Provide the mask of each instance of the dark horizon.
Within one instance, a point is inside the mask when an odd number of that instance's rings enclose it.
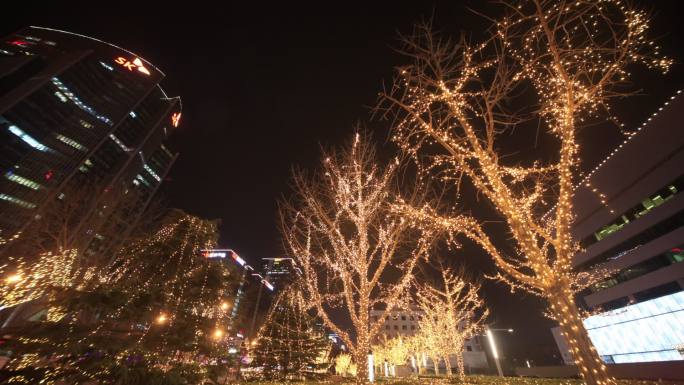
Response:
[[[202,3],[187,9],[164,8],[159,5],[99,5],[96,10],[90,3],[75,1],[34,7],[15,5],[11,19],[2,24],[3,37],[27,25],[37,25],[60,29],[101,39],[140,55],[167,74],[162,84],[169,96],[180,96],[183,101],[183,119],[171,142],[181,154],[163,188],[172,206],[204,218],[222,220],[220,246],[234,249],[253,266],[261,266],[260,258],[283,255],[277,228],[276,202],[289,193],[290,168],[295,165],[312,170],[318,167],[321,146],[339,145],[349,138],[358,122],[372,131],[383,155],[397,151],[387,140],[388,124],[368,116],[383,85],[391,82],[394,67],[404,60],[396,51],[398,32],[409,33],[414,22],[432,17],[437,28],[448,33],[470,32],[475,39],[487,23],[468,9],[491,11],[491,6],[474,1],[454,2],[436,0],[402,7],[388,1],[337,5],[265,5],[229,4],[227,12]],[[684,84],[679,38],[684,37],[684,30],[677,20],[677,2],[642,3],[654,11],[653,35],[659,38],[664,52],[677,61],[669,74],[664,76],[636,71],[635,86],[644,92],[617,106],[628,127],[637,127]],[[541,301],[525,294],[509,294],[509,288],[488,281],[484,289],[497,327],[517,329],[502,344],[522,360],[522,352],[538,345],[542,351],[554,346],[549,327],[554,323],[543,318]],[[604,130],[588,136],[582,145],[586,171],[598,164],[622,139],[615,131]],[[493,268],[487,256],[471,248],[450,255],[454,260],[463,261],[479,275]]]

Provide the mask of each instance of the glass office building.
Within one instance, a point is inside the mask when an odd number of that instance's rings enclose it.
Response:
[[[602,359],[607,363],[618,363],[684,360],[684,292],[677,293],[638,303],[589,317],[584,322],[590,337]]]
[[[180,119],[180,98],[169,98],[159,84],[165,75],[155,66],[127,50],[93,38],[63,31],[38,27],[28,27],[2,39],[0,43],[0,202],[0,236],[6,241],[41,219],[54,200],[68,200],[76,190],[90,188],[90,199],[73,222],[71,233],[78,247],[90,254],[114,249],[135,224],[164,179],[177,156],[164,142]]]

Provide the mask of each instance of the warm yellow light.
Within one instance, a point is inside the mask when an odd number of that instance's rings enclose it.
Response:
[[[157,317],[156,321],[158,324],[162,324],[166,322],[167,321],[167,317],[166,314],[162,313]]]
[[[22,276],[19,274],[13,274],[6,278],[6,282],[11,284],[16,283],[22,280]]]
[[[224,335],[224,331],[220,329],[216,329],[214,332],[213,337],[216,339],[221,339],[223,336]]]
[[[227,310],[229,306],[230,305],[226,302],[222,302],[220,306],[222,310]]]

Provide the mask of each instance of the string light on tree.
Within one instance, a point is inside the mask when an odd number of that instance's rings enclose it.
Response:
[[[283,203],[281,213],[283,235],[289,252],[296,260],[302,271],[302,294],[314,308],[324,324],[341,338],[354,358],[358,383],[368,382],[368,367],[367,362],[371,341],[383,324],[384,316],[402,299],[410,284],[413,271],[419,260],[426,258],[438,233],[430,228],[420,229],[392,210],[392,204],[401,201],[420,205],[424,196],[419,190],[402,200],[396,190],[397,161],[382,169],[376,162],[374,148],[358,133],[350,145],[341,152],[325,154],[322,170],[313,180],[300,173],[294,174],[295,197],[292,202]],[[351,328],[342,327],[336,318],[331,317],[331,311],[343,312],[351,319]],[[370,320],[371,309],[387,309],[375,320]],[[392,270],[391,278],[383,275]]]
[[[571,259],[580,248],[570,232],[574,217],[572,193],[580,178],[580,151],[577,135],[579,129],[602,119],[613,121],[610,105],[613,98],[627,95],[624,91],[630,76],[627,67],[636,63],[665,73],[673,61],[660,54],[659,49],[647,36],[649,21],[647,14],[620,0],[559,2],[547,0],[531,0],[518,3],[505,3],[504,16],[494,20],[489,38],[476,45],[464,38],[457,44],[433,34],[429,25],[418,26],[414,34],[404,40],[404,50],[414,62],[399,69],[396,85],[382,94],[378,112],[388,114],[398,122],[391,139],[415,160],[422,175],[443,183],[447,189],[460,192],[460,184],[466,180],[498,211],[514,243],[510,256],[492,242],[489,231],[480,221],[428,206],[404,205],[396,209],[426,227],[452,230],[455,234],[463,234],[484,249],[493,259],[499,271],[493,278],[547,299],[551,316],[558,321],[584,381],[592,385],[614,384],[591,343],[573,299],[574,292],[589,280],[602,278],[606,273],[598,272],[594,277],[580,276],[572,269]],[[502,152],[501,135],[521,130],[526,125],[539,127],[558,144],[554,157],[516,163]]]

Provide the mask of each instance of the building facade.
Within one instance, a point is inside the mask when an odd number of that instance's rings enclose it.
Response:
[[[149,62],[124,49],[96,39],[63,31],[38,27],[28,27],[4,38],[0,43],[0,186],[0,237],[6,242],[49,217],[54,205],[68,206],[64,202],[78,198],[74,210],[78,211],[70,223],[69,244],[91,254],[112,252],[133,228],[178,156],[165,145],[166,138],[179,123],[181,111],[180,99],[168,97],[159,84],[164,77],[163,73]]]
[[[636,133],[626,140],[585,179],[576,190],[574,198],[577,215],[573,233],[583,247],[583,251],[573,258],[574,268],[581,271],[590,271],[600,268],[612,272],[609,277],[595,284],[578,295],[577,301],[580,306],[597,314],[586,319],[584,323],[595,346],[605,363],[617,363],[680,360],[684,359],[684,265],[684,178],[684,134],[681,123],[684,109],[684,99],[678,92],[644,123]],[[573,358],[561,346],[565,344],[557,330],[553,332],[566,362],[571,362]]]
[[[389,339],[399,337],[407,337],[415,335],[419,330],[419,324],[425,314],[419,309],[413,308],[409,310],[402,310],[398,309],[385,316],[383,323],[380,330],[380,338],[385,338]],[[487,368],[488,363],[482,337],[479,335],[465,341],[463,357],[465,367],[469,370]],[[377,322],[384,312],[383,310],[371,310],[371,322]],[[453,367],[457,367],[455,357],[449,357]],[[424,358],[429,361],[429,358]]]

